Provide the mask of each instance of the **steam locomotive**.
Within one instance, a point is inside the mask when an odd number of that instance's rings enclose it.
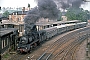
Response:
[[[40,45],[41,42],[47,40],[48,40],[58,34],[65,33],[63,32],[74,30],[76,29],[85,27],[87,24],[87,22],[79,22],[81,23],[68,24],[56,26],[44,29],[40,31],[34,31],[22,36],[21,38],[20,36],[20,40],[19,43],[17,47],[17,52],[20,53],[26,52],[26,53],[30,52],[33,48],[39,45]]]

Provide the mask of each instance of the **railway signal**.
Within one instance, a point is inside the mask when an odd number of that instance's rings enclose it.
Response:
[[[2,23],[2,18],[0,16],[0,23]]]
[[[87,32],[87,41],[86,45],[87,43],[86,50],[86,56],[88,56],[88,50],[89,52],[88,45],[88,40],[89,34]]]
[[[0,9],[1,11],[1,7],[0,5]]]
[[[86,48],[86,56],[88,56],[88,48]]]

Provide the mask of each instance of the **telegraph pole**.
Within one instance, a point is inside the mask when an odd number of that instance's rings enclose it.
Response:
[[[0,22],[2,25],[2,16],[0,14]],[[1,10],[1,5],[0,7],[0,12]]]
[[[0,9],[1,11],[1,7],[0,5]]]
[[[88,45],[88,38],[89,34],[87,32],[87,37],[86,48],[86,55],[88,58],[88,50],[89,52]],[[81,0],[84,2],[90,2],[90,0]]]
[[[86,55],[88,58],[88,32],[87,34],[87,38],[86,49]]]

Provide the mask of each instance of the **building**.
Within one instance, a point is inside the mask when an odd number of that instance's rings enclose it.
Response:
[[[0,55],[2,55],[6,52],[11,50],[9,49],[14,49],[15,51],[16,47],[17,42],[16,44],[17,41],[18,35],[18,30],[14,28],[1,28],[0,31]]]
[[[62,12],[62,17],[61,15],[62,21],[67,21],[67,16],[65,16],[66,12]]]
[[[90,25],[90,20],[88,20],[88,25]]]
[[[28,9],[26,10],[25,6],[24,8],[23,6],[22,11],[18,11],[18,8],[17,11],[13,12],[14,13],[9,14],[9,20],[13,22],[23,22],[24,18],[29,10]]]
[[[7,20],[2,20],[2,23],[0,23],[0,28],[15,28],[19,30],[17,31],[21,34],[19,35],[20,37],[23,31],[24,33],[24,22],[14,22]]]
[[[15,12],[14,12],[10,14],[9,15],[9,20],[13,22],[23,22],[24,18],[26,15],[26,13],[29,11],[17,11]]]

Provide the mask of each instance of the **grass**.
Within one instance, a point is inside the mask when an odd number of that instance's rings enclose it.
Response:
[[[9,56],[9,54],[7,53],[2,57],[4,58],[8,58]]]
[[[90,57],[87,56],[85,60],[90,60]]]

